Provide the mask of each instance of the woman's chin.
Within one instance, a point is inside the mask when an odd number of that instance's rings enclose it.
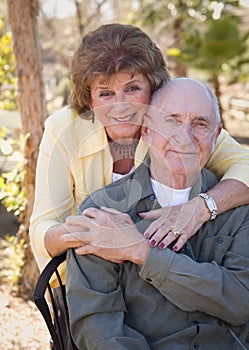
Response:
[[[141,134],[141,127],[134,127],[134,124],[128,124],[122,123],[124,124],[112,126],[108,126],[107,125],[106,130],[110,138],[118,142],[118,140],[131,139],[139,139]]]

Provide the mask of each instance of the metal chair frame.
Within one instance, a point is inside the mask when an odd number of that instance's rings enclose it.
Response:
[[[65,291],[65,285],[63,285],[58,269],[59,266],[65,261],[66,257],[66,253],[61,255],[53,258],[47,265],[40,275],[34,290],[34,295],[33,295],[35,304],[41,313],[44,319],[51,336],[54,350],[67,350],[63,342],[63,336],[58,316],[59,314],[63,314],[65,319],[65,324],[68,330],[68,334],[70,334],[68,309],[67,306]],[[58,283],[58,287],[56,289],[61,295],[63,301],[63,305],[57,306],[53,288],[51,288],[50,283],[50,279],[53,274],[55,274]],[[69,340],[71,348],[77,350],[77,348],[73,342],[71,335]],[[50,297],[50,303],[46,300],[46,291]],[[63,306],[63,310],[59,309]],[[49,308],[49,303],[51,306]]]

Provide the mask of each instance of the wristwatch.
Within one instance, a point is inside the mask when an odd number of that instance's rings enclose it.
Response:
[[[217,207],[216,203],[213,198],[208,195],[204,193],[200,193],[199,196],[203,198],[207,207],[209,210],[211,214],[210,219],[210,220],[214,220],[216,218],[217,214]]]

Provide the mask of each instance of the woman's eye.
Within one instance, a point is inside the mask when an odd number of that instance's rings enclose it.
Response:
[[[99,96],[100,97],[108,97],[113,96],[113,93],[109,91],[104,91],[100,93]]]
[[[141,89],[137,86],[131,86],[127,88],[127,92],[133,92],[138,91]]]

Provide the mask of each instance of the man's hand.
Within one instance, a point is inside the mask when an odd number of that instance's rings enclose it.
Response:
[[[82,246],[75,250],[80,255],[93,254],[113,262],[119,262],[127,260],[131,261],[142,266],[150,248],[147,242],[141,233],[139,232],[128,214],[125,214],[113,209],[102,207],[101,209],[89,208],[84,211],[81,216],[71,216],[66,219],[66,224],[80,227],[80,232],[69,233],[61,237],[66,242],[78,240],[82,243]]]

